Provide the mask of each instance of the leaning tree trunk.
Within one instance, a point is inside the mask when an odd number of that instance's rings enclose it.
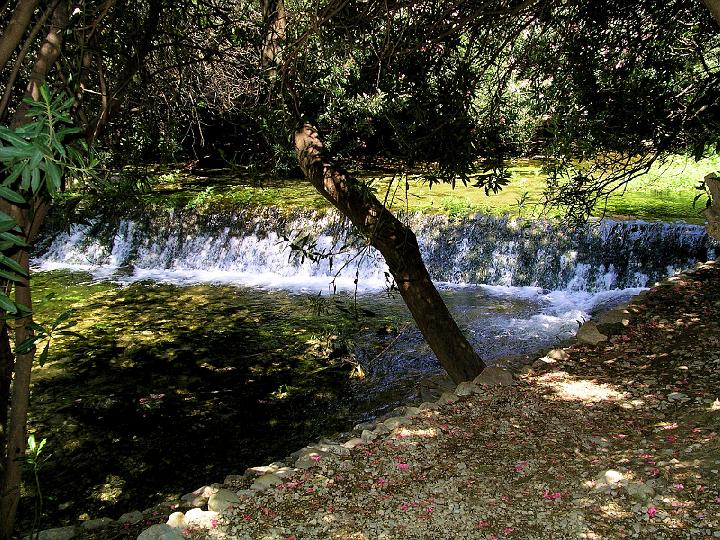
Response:
[[[300,165],[306,177],[317,190],[357,227],[383,256],[402,296],[425,339],[442,366],[456,383],[472,379],[484,369],[484,363],[468,342],[460,330],[435,287],[423,262],[415,234],[401,222],[355,179],[325,158],[322,142],[315,128],[309,124],[305,124],[295,133],[295,144]]]

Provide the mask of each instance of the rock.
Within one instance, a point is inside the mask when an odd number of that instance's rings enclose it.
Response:
[[[173,512],[168,518],[166,522],[167,525],[176,529],[183,529],[186,525],[185,514],[181,512]]]
[[[682,402],[689,401],[690,397],[687,395],[683,393],[677,392],[673,392],[667,395],[668,402],[669,401],[678,401]]]
[[[250,477],[261,476],[268,473],[275,473],[279,467],[272,464],[271,465],[251,467],[246,469],[244,475],[246,477]],[[297,453],[298,455],[302,452],[298,451]]]
[[[608,337],[599,331],[595,322],[589,321],[581,326],[576,334],[576,339],[581,342],[593,345],[606,341],[608,341]]]
[[[551,369],[557,362],[557,361],[548,357],[542,357],[534,362],[532,365],[532,369],[539,370],[541,371],[547,369]]]
[[[386,421],[382,424],[390,430],[393,430],[400,426],[410,423],[409,419],[402,417],[395,417],[387,419]]]
[[[445,391],[447,392],[443,392],[439,399],[437,400],[437,404],[442,406],[443,405],[457,402],[458,398],[457,397],[454,393],[449,392]]]
[[[486,367],[473,381],[476,385],[485,386],[511,386],[513,383],[513,378],[511,373],[505,369],[494,367]]]
[[[407,406],[405,412],[405,417],[407,418],[411,418],[419,414],[421,408],[412,406]]]
[[[654,489],[649,483],[635,482],[626,484],[625,488],[628,494],[633,498],[643,500],[652,498],[656,494]]]
[[[105,517],[86,521],[81,524],[82,529],[90,531],[100,529],[116,523],[116,521],[110,518]]]
[[[185,503],[185,507],[202,507],[207,503],[208,499],[203,497],[199,497],[192,494],[187,494],[180,498],[182,502]]]
[[[612,486],[622,485],[627,482],[623,474],[617,470],[609,469],[599,474],[597,481],[597,486]]]
[[[320,461],[328,454],[322,450],[311,447],[303,448],[294,466],[299,469],[307,469],[318,466]],[[363,430],[363,435],[366,433]]]
[[[38,540],[69,540],[77,536],[81,532],[81,528],[74,526],[67,526],[69,527],[54,528],[41,531],[38,533],[37,537],[33,536],[33,540],[37,539]],[[22,540],[30,539],[29,535]]]
[[[282,479],[276,474],[269,473],[259,477],[255,480],[251,486],[251,489],[257,491],[264,491],[272,487],[282,483]],[[240,501],[234,493],[236,499],[235,503]]]
[[[236,493],[227,489],[220,489],[208,499],[208,510],[215,512],[223,512],[231,505],[239,504],[240,500]]]
[[[482,389],[476,384],[472,382],[466,381],[461,383],[456,387],[455,391],[455,395],[460,396],[466,396],[477,393],[481,393]]]
[[[349,450],[338,443],[334,442],[328,442],[324,443],[320,443],[311,447],[315,450],[323,454],[332,454],[344,456],[345,455],[349,455]],[[274,473],[277,474],[277,471]]]
[[[204,511],[198,508],[187,511],[184,515],[186,526],[194,527],[198,527],[206,529],[210,529],[216,526],[219,517],[219,513],[215,511]]]
[[[630,322],[630,313],[625,309],[619,308],[606,312],[600,316],[597,322],[597,328],[600,333],[607,336],[613,336],[623,333]]]
[[[343,443],[342,446],[349,449],[352,449],[359,445],[366,443],[363,439],[355,437]]]
[[[431,402],[423,402],[419,407],[420,411],[432,410],[436,410],[440,407],[437,403]]]
[[[569,360],[569,354],[563,349],[551,349],[545,356],[550,359],[557,361],[565,361]]]
[[[517,374],[523,376],[521,375],[526,375],[530,374],[533,370],[532,366],[528,365],[524,365],[519,368]]]
[[[377,436],[374,432],[367,430],[363,430],[362,434],[361,435],[361,440],[363,443],[367,443],[375,439]]]
[[[135,524],[142,520],[143,516],[142,512],[138,511],[131,511],[120,516],[117,522],[122,524],[124,523]]]
[[[623,326],[628,326],[630,322],[630,318],[631,316],[628,310],[624,308],[617,308],[604,313],[598,318],[598,324],[605,325],[619,324]]]
[[[243,475],[232,474],[226,476],[223,483],[225,486],[236,485],[240,485],[243,483],[245,476]]]
[[[368,422],[363,422],[355,425],[354,427],[354,431],[361,431],[367,430],[371,431],[375,428],[376,424],[376,422],[372,421],[366,421]]]
[[[293,468],[294,467],[283,466],[273,473],[277,476],[282,479],[286,478],[292,475],[297,472],[297,469]]]
[[[165,524],[156,524],[141,532],[137,539],[138,540],[184,540],[183,535],[177,530]]]

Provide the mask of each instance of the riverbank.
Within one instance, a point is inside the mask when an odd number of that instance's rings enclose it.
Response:
[[[232,503],[218,516],[196,510],[185,516],[204,516],[206,528],[190,527],[184,534],[198,537],[283,539],[364,538],[720,538],[720,495],[718,477],[720,466],[720,395],[720,264],[710,263],[667,281],[636,298],[627,309],[627,326],[622,318],[602,328],[616,335],[595,345],[578,342],[536,362],[527,373],[516,377],[514,386],[482,387],[477,394],[459,397],[443,396],[443,406],[426,405],[401,420],[385,422],[360,439],[326,447],[326,451],[306,452],[304,470],[254,478],[252,474],[227,477],[225,486],[209,486],[205,495],[224,487],[210,504],[215,510]],[[154,523],[164,523],[171,511],[182,509],[165,507],[146,512],[138,523],[115,523],[96,531],[82,531],[83,538],[133,538]],[[170,522],[182,526],[182,517],[176,514]],[[195,497],[195,504],[205,504],[206,498]],[[260,492],[259,483],[272,486]]]

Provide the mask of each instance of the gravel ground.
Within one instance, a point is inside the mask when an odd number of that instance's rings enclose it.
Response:
[[[481,393],[460,397],[439,407],[427,405],[374,439],[350,449],[336,446],[311,458],[313,467],[283,477],[279,484],[256,494],[246,490],[254,480],[248,475],[227,480],[226,489],[241,490],[239,498],[205,529],[184,531],[187,537],[226,539],[545,539],[647,539],[720,538],[720,331],[720,265],[706,264],[689,274],[672,279],[640,296],[628,307],[631,322],[608,341],[595,346],[579,344],[555,352],[509,386],[486,387]]]

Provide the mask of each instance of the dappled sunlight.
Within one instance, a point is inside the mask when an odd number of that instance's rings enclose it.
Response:
[[[536,380],[540,386],[553,390],[556,398],[561,400],[578,401],[589,403],[608,401],[620,401],[625,400],[629,395],[625,392],[619,391],[612,385],[603,383],[599,383],[594,380],[577,378],[565,372],[554,372]]]
[[[419,438],[434,438],[438,436],[440,432],[440,430],[434,427],[426,428],[414,427],[410,428],[406,427],[401,427],[396,430],[396,438],[410,438],[414,437]]]

